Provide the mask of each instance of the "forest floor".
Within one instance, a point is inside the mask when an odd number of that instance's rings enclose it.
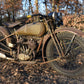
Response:
[[[76,78],[72,78],[64,76],[59,74],[48,65],[50,64],[40,65],[36,65],[20,64],[9,61],[3,61],[1,62],[0,63],[0,84],[84,84],[84,76],[83,76]]]

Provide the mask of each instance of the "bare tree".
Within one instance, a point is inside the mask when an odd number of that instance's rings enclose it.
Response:
[[[15,16],[17,11],[21,9],[22,9],[22,0],[5,0],[4,6],[4,10],[6,10],[8,15],[9,20],[10,19],[10,15],[12,15],[12,18],[15,23]]]
[[[29,0],[29,9],[32,14],[33,14],[33,9],[31,0]]]
[[[36,13],[39,13],[38,8],[38,0],[35,0],[36,8]]]
[[[45,9],[46,7],[45,11],[46,9],[46,14],[47,16],[48,12],[47,6],[48,0],[46,0],[42,3],[45,4]]]

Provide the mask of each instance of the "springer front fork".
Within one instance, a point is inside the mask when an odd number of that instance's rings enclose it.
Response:
[[[48,27],[50,34],[55,46],[60,58],[63,57],[67,56],[67,55],[69,52],[71,48],[71,46],[76,36],[75,33],[73,36],[70,42],[70,43],[65,51],[65,53],[64,53],[60,44],[57,36],[54,30],[54,27],[51,22],[47,22],[48,25],[49,23]]]

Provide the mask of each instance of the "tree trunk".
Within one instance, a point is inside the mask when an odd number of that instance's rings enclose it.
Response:
[[[13,9],[13,22],[15,22],[15,13]]]
[[[46,10],[46,15],[48,15],[47,3],[47,0],[45,0],[45,4]]]
[[[10,22],[10,13],[7,9],[8,19],[6,20]]]
[[[2,15],[0,15],[0,25],[2,25]]]
[[[33,15],[32,3],[31,5],[31,0],[29,0],[29,10]]]
[[[59,5],[57,3],[57,12],[59,12]]]
[[[54,4],[55,0],[52,0],[52,12],[56,11],[55,10],[55,2]]]
[[[82,7],[82,14],[84,14],[84,0],[83,0]]]
[[[36,5],[36,12],[38,15],[38,0],[35,1]]]

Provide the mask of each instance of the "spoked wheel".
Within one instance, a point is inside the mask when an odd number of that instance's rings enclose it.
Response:
[[[54,59],[58,59],[57,60],[50,63],[53,68],[62,74],[69,76],[77,76],[84,72],[84,44],[83,44],[84,42],[82,38],[76,35],[77,36],[73,36],[75,35],[69,32],[63,32],[61,33],[57,33],[57,36],[59,40],[59,42],[63,52],[64,52],[64,56],[59,56],[59,55],[54,44],[52,39],[50,39],[47,45],[46,50],[46,54],[47,58],[49,61]]]

